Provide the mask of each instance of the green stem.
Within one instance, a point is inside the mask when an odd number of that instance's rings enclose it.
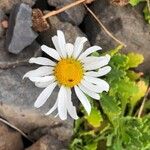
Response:
[[[146,0],[147,4],[147,6],[150,14],[150,0]]]
[[[132,116],[134,108],[133,104],[131,107],[128,115],[131,116]]]
[[[126,108],[127,103],[125,99],[123,102],[122,100],[122,116],[124,116]]]

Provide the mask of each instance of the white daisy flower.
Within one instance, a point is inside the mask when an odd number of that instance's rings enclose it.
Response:
[[[84,44],[88,39],[84,37],[77,37],[76,41],[75,41],[74,45],[70,43],[66,43],[64,35],[62,31],[57,31],[57,36],[52,37],[52,40],[56,49],[56,50],[45,45],[40,46],[42,50],[56,61],[53,61],[47,58],[42,57],[32,58],[28,62],[43,65],[39,68],[28,72],[23,76],[29,78],[33,82],[34,82],[36,86],[42,88],[46,88],[42,92],[38,97],[34,104],[35,107],[38,108],[42,106],[48,99],[57,85],[60,89],[56,101],[54,105],[46,114],[46,116],[50,114],[58,108],[58,113],[59,117],[63,120],[67,119],[67,112],[73,119],[78,119],[76,109],[71,100],[71,90],[74,89],[76,95],[82,104],[88,114],[90,114],[91,110],[91,106],[86,94],[94,99],[99,100],[100,98],[99,92],[100,93],[104,91],[108,92],[109,88],[109,84],[105,81],[99,78],[100,77],[105,75],[110,72],[111,68],[110,66],[107,66],[110,60],[110,56],[108,55],[103,56],[99,57],[89,56],[94,52],[101,50],[101,47],[97,46],[93,46],[89,48],[82,52]]]

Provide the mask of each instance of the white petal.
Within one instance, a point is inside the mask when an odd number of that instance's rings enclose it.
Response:
[[[90,63],[94,62],[103,61],[107,60],[109,63],[110,59],[110,55],[106,54],[105,56],[95,57],[96,56],[91,56],[85,57],[85,58],[81,60],[81,62],[86,63]]]
[[[69,43],[66,44],[66,49],[68,57],[72,57],[71,56],[73,52],[74,47],[73,44]]]
[[[92,91],[96,93],[100,93],[101,91],[100,87],[97,85],[95,85],[83,79],[81,82],[82,85]]]
[[[75,92],[80,101],[87,112],[89,115],[91,111],[91,106],[89,101],[85,95],[86,94],[82,94],[84,93],[76,86],[75,87],[74,86]]]
[[[90,64],[86,64],[82,65],[84,66],[84,69],[85,71],[90,70],[95,70],[100,68],[101,64],[101,62],[95,62]]]
[[[55,111],[58,106],[58,101],[56,100],[55,104],[53,106],[45,115],[49,115],[54,111]],[[56,117],[57,117],[57,116],[56,115]]]
[[[95,71],[90,71],[88,72],[83,73],[87,76],[98,77],[99,77],[99,72]]]
[[[68,112],[73,119],[78,119],[78,118],[75,106],[73,106],[73,104],[71,100],[71,89],[69,88],[67,88],[67,94],[66,105]]]
[[[41,47],[42,51],[43,51],[47,54],[53,58],[57,60],[60,60],[61,59],[57,51],[56,50],[45,45],[42,45]]]
[[[64,33],[62,31],[58,30],[57,33],[58,37],[57,35],[58,39],[58,42],[60,47],[61,53],[64,59],[65,58],[67,57],[67,53],[65,47],[66,47],[66,43]]]
[[[37,68],[39,69],[33,70],[32,70],[26,73],[23,78],[28,77],[33,77],[44,76],[52,74],[52,73],[54,69],[53,67],[43,66],[41,67]]]
[[[102,49],[101,47],[97,46],[93,46],[91,47],[86,50],[85,49],[85,53],[84,51],[79,57],[79,60],[83,59],[87,56],[94,52]]]
[[[91,58],[91,62],[89,58],[89,62],[85,61],[84,68],[86,70],[94,70],[104,66],[108,64],[110,60],[110,56],[109,55],[105,55],[107,56],[97,57],[97,60],[95,57],[95,60]]]
[[[101,61],[101,63],[100,67],[106,66],[109,62],[111,57],[111,56],[107,54],[104,56],[102,56],[106,58],[105,59]]]
[[[61,49],[59,45],[58,38],[59,37],[56,36],[52,37],[52,41],[57,51],[62,58],[62,56]]]
[[[42,57],[39,57],[35,58],[31,58],[29,61],[29,63],[33,63],[37,64],[42,65],[55,66],[56,64],[56,63],[47,58]]]
[[[66,105],[65,101],[66,103],[67,94],[66,90],[64,86],[61,86],[60,91],[59,90],[57,101],[58,99],[58,112],[60,119],[65,120],[67,119],[67,110]]]
[[[86,94],[95,99],[100,100],[100,95],[96,93],[95,93],[82,85],[83,84],[79,84],[79,88]]]
[[[90,63],[100,61],[103,56],[101,57],[90,56],[86,57],[80,61],[82,62],[86,64],[86,63]]]
[[[51,80],[47,82],[35,82],[35,86],[40,88],[44,88],[48,86],[56,80],[54,79],[55,80]]]
[[[76,58],[77,58],[82,51],[83,49],[84,44],[87,40],[87,38],[83,37],[77,37],[77,38],[74,45],[73,57]]]
[[[100,68],[98,72],[94,71],[85,72],[85,74],[86,76],[99,77],[103,76],[107,74],[111,71],[111,67],[109,66],[105,66],[107,67]]]
[[[51,84],[46,88],[42,91],[42,92],[38,97],[34,104],[34,107],[38,108],[42,106],[47,100],[56,86],[58,84],[55,82]]]
[[[42,77],[29,77],[29,79],[33,82],[47,82],[55,79],[55,77],[53,76],[46,76]]]
[[[93,83],[99,86],[100,87],[100,91],[103,92],[104,91],[108,92],[109,90],[109,84],[105,81],[101,79],[93,77],[88,76],[84,76],[84,79],[89,82]]]
[[[104,67],[99,69],[98,74],[99,72],[99,77],[103,76],[107,74],[111,71],[111,67],[110,66],[106,66]]]

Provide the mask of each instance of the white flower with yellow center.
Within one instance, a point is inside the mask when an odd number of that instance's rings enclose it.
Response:
[[[52,37],[52,40],[56,49],[56,50],[45,45],[40,46],[42,50],[56,61],[53,61],[47,58],[42,57],[32,58],[28,61],[31,63],[35,63],[43,66],[35,70],[30,71],[25,74],[24,77],[28,77],[33,83],[34,81],[36,86],[42,88],[46,88],[42,92],[38,97],[34,104],[35,107],[38,108],[42,106],[48,99],[57,85],[60,89],[56,101],[54,105],[46,114],[46,116],[50,114],[58,108],[58,113],[59,117],[63,120],[67,119],[67,111],[73,119],[78,119],[76,109],[71,100],[71,89],[74,89],[76,95],[84,107],[87,113],[90,114],[91,110],[91,106],[86,94],[94,99],[99,100],[100,98],[99,92],[100,94],[104,91],[108,92],[109,88],[109,84],[105,81],[99,78],[97,78],[107,74],[111,70],[111,66],[105,66],[110,62],[110,57],[111,56],[107,55],[100,57],[88,56],[96,51],[101,50],[101,47],[95,46],[89,48],[82,52],[84,43],[88,40],[84,37],[77,37],[76,41],[75,41],[74,45],[70,43],[66,43],[64,35],[62,31],[57,31],[57,36]]]

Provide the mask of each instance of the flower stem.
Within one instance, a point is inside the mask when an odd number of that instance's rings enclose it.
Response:
[[[146,0],[147,4],[147,6],[150,14],[150,0]]]

